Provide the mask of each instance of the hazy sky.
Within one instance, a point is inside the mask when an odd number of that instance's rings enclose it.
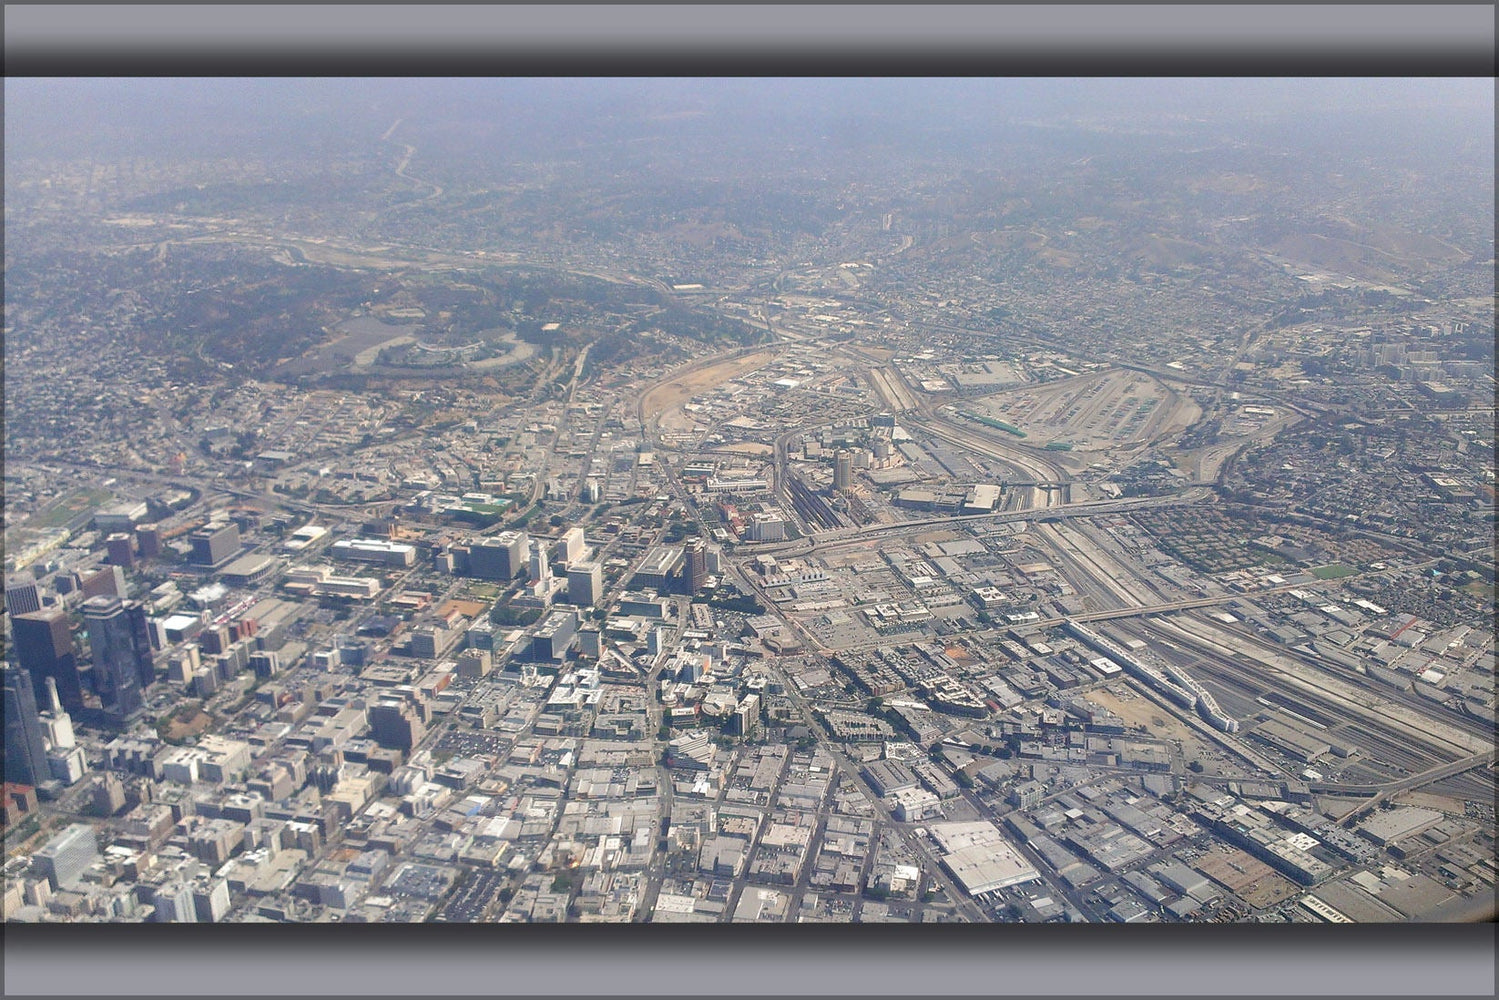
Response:
[[[575,129],[627,130],[694,113],[716,117],[719,125],[761,128],[778,121],[809,127],[850,120],[937,127],[1062,118],[1141,120],[1153,116],[1185,116],[1228,124],[1245,117],[1261,119],[1308,113],[1369,113],[1428,108],[1468,114],[1492,131],[1494,96],[1493,79],[1269,79],[810,78],[322,79],[271,78],[151,79],[12,78],[5,87],[6,156],[137,155],[218,148],[225,155],[243,155],[265,145],[306,142],[308,134],[323,130],[325,142],[361,144],[399,115],[418,116],[429,123],[478,116],[526,121],[528,128],[563,136]]]

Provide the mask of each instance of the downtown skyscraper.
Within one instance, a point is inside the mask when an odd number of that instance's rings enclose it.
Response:
[[[50,677],[54,679],[63,707],[72,713],[83,709],[82,687],[79,668],[66,613],[61,608],[51,607],[33,612],[13,615],[11,621],[16,661],[31,677],[34,699],[39,702],[46,698],[45,680]]]
[[[145,607],[138,602],[121,600],[114,597],[94,597],[83,603],[83,616],[88,629],[93,656],[93,684],[104,711],[115,725],[125,726],[143,714],[145,692],[156,677]]]
[[[36,787],[51,779],[44,738],[44,728],[39,714],[31,680],[22,669],[6,664],[3,668],[4,721],[5,733],[4,758],[4,780]]]

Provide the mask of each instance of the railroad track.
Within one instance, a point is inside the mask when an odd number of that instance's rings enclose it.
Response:
[[[1448,760],[1491,749],[1493,740],[1484,740],[1459,727],[1421,714],[1419,726],[1407,716],[1416,714],[1411,708],[1375,692],[1329,676],[1314,667],[1297,663],[1293,657],[1240,636],[1232,636],[1233,646],[1205,626],[1155,619],[1149,620],[1148,626],[1182,644],[1211,654],[1206,668],[1212,671],[1212,657],[1224,663],[1240,663],[1315,707],[1325,706],[1332,716],[1379,727],[1384,732],[1397,736],[1401,746],[1424,747]],[[1294,666],[1284,664],[1288,659]]]
[[[834,530],[846,527],[823,499],[812,492],[801,479],[793,475],[787,475],[786,480],[789,496],[796,514],[811,528],[814,524],[826,530]]]
[[[1061,468],[1041,458],[975,433],[936,416],[926,419],[906,419],[908,424],[929,434],[1022,471],[1025,479],[1040,483],[1068,483],[1071,479]]]

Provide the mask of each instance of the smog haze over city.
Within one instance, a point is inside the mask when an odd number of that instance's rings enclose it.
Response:
[[[5,84],[5,918],[20,923],[1448,923],[1491,919],[1495,911],[1494,88],[1490,79],[967,78],[7,79]]]

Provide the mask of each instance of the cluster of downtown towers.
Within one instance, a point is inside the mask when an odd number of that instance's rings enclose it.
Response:
[[[85,677],[98,700],[105,725],[125,730],[144,714],[146,691],[156,679],[147,607],[142,603],[108,595],[90,596],[81,607],[92,655],[92,669],[80,669],[66,612],[57,607],[41,608],[34,583],[7,587],[6,597],[11,615],[16,666],[4,666],[5,738],[5,781],[35,786],[49,782],[52,776],[43,741],[44,730],[70,713],[83,713]]]

